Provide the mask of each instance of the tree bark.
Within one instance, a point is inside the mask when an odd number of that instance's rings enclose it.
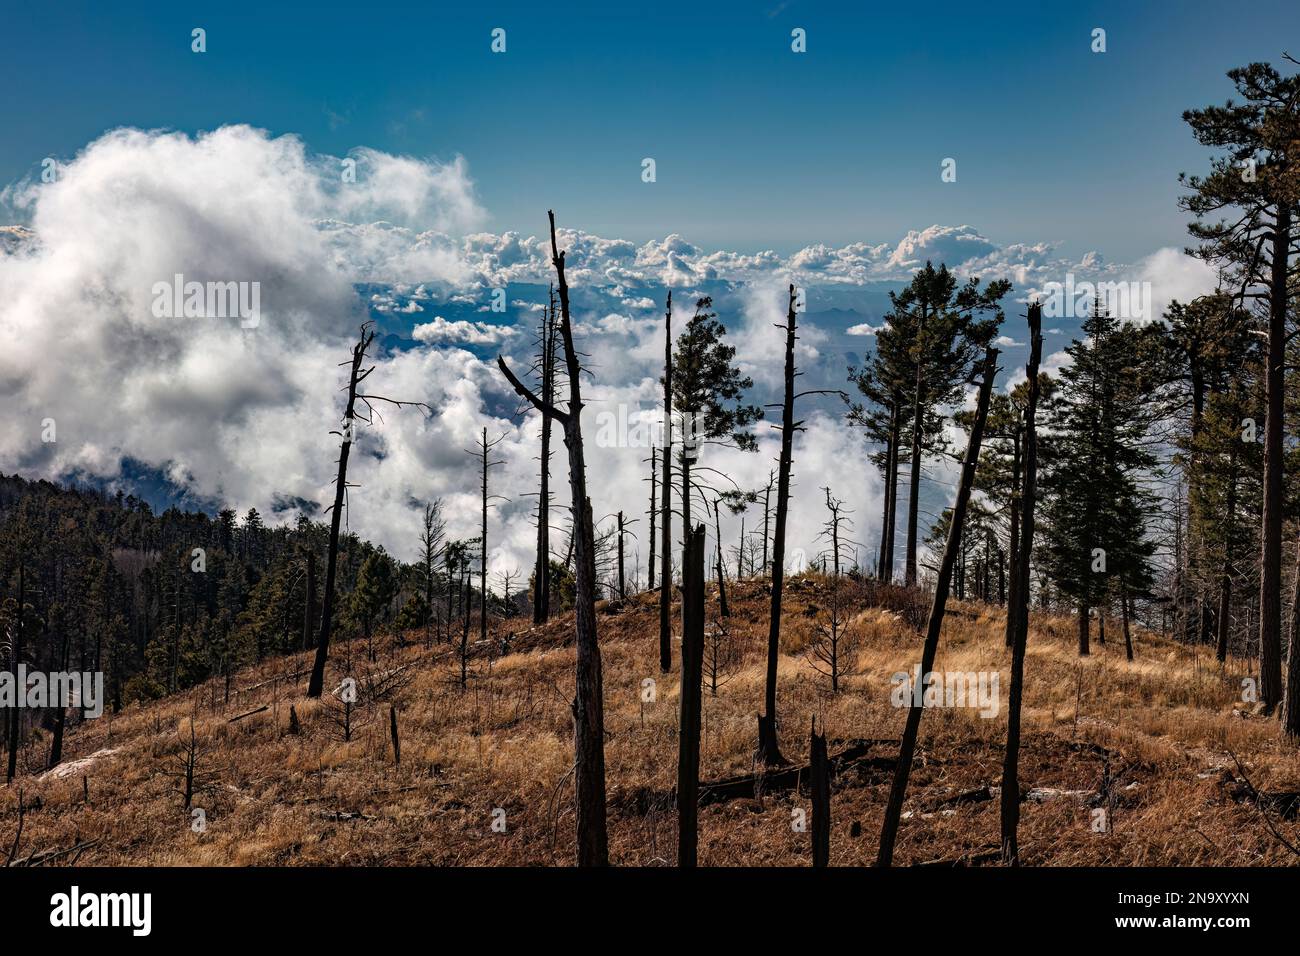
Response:
[[[322,615],[313,668],[307,692],[308,697],[319,698],[322,694],[331,630],[342,509],[345,497],[347,464],[353,440],[357,388],[361,375],[361,365],[367,349],[374,337],[374,331],[363,329],[353,352],[336,482],[334,504],[332,510],[325,587],[322,603]]]
[[[926,310],[923,302],[917,330],[917,357],[913,401],[913,419],[909,483],[908,527],[905,563],[905,585],[909,587],[915,586],[917,579],[917,546],[919,511],[919,498],[922,452],[924,361],[923,363]]]
[[[787,519],[788,511],[793,436],[798,424],[794,418],[795,379],[796,375],[794,353],[797,325],[795,285],[790,284],[786,332],[783,403],[772,570],[771,596],[765,684],[765,712],[758,719],[758,744],[756,756],[766,767],[786,763],[779,749],[776,702],[776,692]]]
[[[810,738],[810,769],[812,865],[816,868],[827,867],[829,863],[831,816],[830,811],[831,788],[826,736],[816,734],[814,717]]]
[[[595,608],[596,583],[594,533],[591,505],[586,489],[585,461],[581,423],[581,368],[573,340],[568,286],[565,276],[565,257],[557,248],[554,213],[549,213],[553,265],[557,273],[561,313],[561,332],[569,390],[568,412],[541,403],[510,371],[503,358],[498,357],[498,366],[519,394],[562,423],[565,443],[569,453],[571,498],[573,503],[573,537],[577,543],[575,567],[576,689],[571,707],[574,720],[577,844],[578,866],[604,866],[608,864],[602,674]]]
[[[1293,738],[1300,737],[1300,645],[1300,585],[1300,547],[1298,547],[1290,626],[1290,641],[1287,666],[1287,685],[1282,717],[1284,735]]]
[[[1272,246],[1268,364],[1266,378],[1267,415],[1265,432],[1264,493],[1261,535],[1261,570],[1259,607],[1260,699],[1264,713],[1271,714],[1280,702],[1282,695],[1281,651],[1281,549],[1284,500],[1283,471],[1284,450],[1283,445],[1284,372],[1286,357],[1286,321],[1288,301],[1288,258],[1291,235],[1291,212],[1288,203],[1278,203]]]
[[[657,449],[652,448],[651,476],[651,490],[648,515],[649,519],[649,539],[648,590],[655,591],[655,570],[657,538],[656,533],[656,520],[657,502],[656,498],[657,486]]]
[[[542,421],[536,564],[534,575],[534,596],[533,621],[535,625],[544,623],[549,617],[550,605],[549,548],[550,451],[553,422],[549,416],[543,415]],[[554,294],[552,289],[549,309],[543,325],[542,358],[542,401],[549,404],[554,401],[554,375],[555,345]]]
[[[705,530],[702,524],[691,531],[684,550],[682,602],[682,681],[680,693],[680,722],[677,782],[678,832],[678,867],[692,868],[697,865],[699,772],[701,723],[705,595],[704,566]]]
[[[661,502],[662,543],[661,548],[659,651],[661,673],[668,673],[671,668],[671,524],[671,488],[672,410],[671,395],[672,373],[672,297],[671,290],[667,293],[665,319],[665,356],[663,390],[664,403]]]
[[[1021,509],[1021,432],[1018,423],[1013,434],[1013,464],[1012,483],[1013,491],[1010,504],[1010,519],[1009,552],[1012,557],[1007,584],[1007,595],[1008,611],[1005,630],[1005,643],[1008,648],[1014,648],[1015,622],[1010,608],[1015,606],[1018,598],[1019,574],[1018,562]]]
[[[1015,627],[1008,705],[1008,725],[1001,790],[1001,855],[1006,865],[1018,865],[1018,828],[1020,801],[1018,767],[1024,678],[1023,674],[1028,632],[1029,575],[1034,534],[1037,490],[1037,457],[1036,414],[1039,397],[1039,364],[1041,360],[1041,304],[1034,302],[1029,305],[1028,315],[1031,337],[1031,348],[1027,371],[1029,385],[1025,413],[1025,454],[1021,504],[1022,526],[1018,552],[1014,557],[1021,586],[1017,589],[1015,601],[1009,607],[1008,614],[1014,617]]]

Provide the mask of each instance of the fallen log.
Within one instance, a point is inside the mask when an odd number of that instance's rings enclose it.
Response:
[[[269,710],[269,705],[263,705],[255,709],[241,714],[229,719],[227,723],[233,723],[241,720],[247,717]]]
[[[7,865],[11,867],[30,867],[39,866],[72,853],[78,853],[96,845],[102,841],[95,840],[79,842],[70,847],[60,850],[48,849],[30,854],[26,857],[14,860]]]
[[[811,765],[776,768],[770,771],[744,775],[700,784],[699,806],[739,799],[755,799],[765,794],[806,789],[811,779]],[[837,776],[849,770],[892,771],[896,765],[896,757],[871,757],[868,753],[872,746],[883,741],[867,740],[858,742],[828,758],[831,777]]]

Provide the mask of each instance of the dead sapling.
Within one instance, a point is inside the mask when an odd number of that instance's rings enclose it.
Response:
[[[839,694],[841,680],[854,672],[854,655],[860,641],[860,634],[852,619],[851,612],[845,607],[843,579],[837,575],[833,580],[829,605],[829,619],[818,624],[816,636],[808,645],[805,651],[806,659],[811,667],[829,680],[831,694]]]

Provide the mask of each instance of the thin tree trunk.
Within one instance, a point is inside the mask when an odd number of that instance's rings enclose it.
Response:
[[[671,524],[671,485],[672,413],[671,396],[672,374],[672,298],[671,290],[667,293],[665,319],[665,351],[663,383],[664,416],[663,423],[663,444],[661,492],[662,496],[661,509],[662,537],[661,554],[659,644],[660,668],[662,673],[668,673],[671,668]]]
[[[576,685],[572,707],[575,741],[574,773],[576,786],[577,865],[582,866],[603,866],[608,864],[602,675],[595,609],[596,582],[594,532],[591,505],[586,488],[585,461],[581,423],[581,369],[573,338],[564,256],[557,248],[553,211],[549,215],[553,266],[557,273],[561,312],[561,334],[564,350],[569,393],[567,413],[543,404],[512,374],[502,357],[497,359],[500,368],[517,392],[541,411],[558,419],[563,425],[565,443],[569,453],[571,498],[573,505],[573,537],[579,542],[575,561]]]
[[[1298,547],[1290,626],[1290,641],[1287,666],[1287,687],[1282,715],[1283,733],[1292,738],[1300,737],[1300,547]]]
[[[998,350],[989,346],[984,359],[978,404],[964,460],[958,492],[952,510],[948,537],[938,573],[935,595],[929,616],[918,681],[924,683],[932,669],[938,646],[949,589],[962,538],[963,526],[974,480],[995,375]],[[890,867],[924,706],[924,695],[919,707],[914,697],[909,707],[898,760],[885,812],[877,861],[877,866]]]
[[[543,415],[541,438],[540,479],[537,538],[537,553],[534,577],[534,599],[533,618],[534,624],[542,624],[549,618],[550,602],[549,546],[550,451],[553,422],[549,416]],[[552,286],[549,307],[543,326],[542,359],[542,402],[554,403],[555,313],[554,291]]]
[[[1129,595],[1121,582],[1121,592],[1120,596],[1121,604],[1122,626],[1127,660],[1131,662],[1134,658],[1133,646],[1130,625],[1129,606]]]
[[[794,418],[795,379],[796,375],[794,354],[797,326],[795,285],[790,284],[786,332],[783,405],[772,569],[771,598],[765,684],[765,712],[758,719],[758,744],[756,756],[766,767],[785,763],[779,748],[776,701],[776,690],[785,553],[793,437],[797,424]]]
[[[882,513],[880,550],[877,568],[877,577],[882,581],[888,581],[891,571],[888,558],[892,543],[889,539],[889,523],[894,504],[894,484],[893,480],[896,457],[899,428],[898,422],[899,410],[896,403],[890,410],[890,431],[884,465],[884,486]]]
[[[328,550],[325,587],[322,603],[322,615],[313,668],[307,692],[308,697],[319,698],[322,692],[331,631],[341,518],[346,489],[347,464],[352,444],[358,382],[362,379],[361,364],[375,333],[363,328],[358,342],[354,347],[349,380],[348,397],[343,420],[344,424],[339,458]]]
[[[488,591],[486,578],[488,562],[488,470],[489,466],[488,455],[490,447],[487,438],[487,430],[485,426],[482,430],[482,463],[481,486],[482,504],[481,525],[480,572],[480,642],[486,645],[487,637],[488,611],[487,609]]]
[[[705,595],[704,559],[705,531],[702,523],[689,534],[684,552],[682,598],[682,681],[680,695],[680,723],[677,780],[678,834],[678,867],[692,868],[697,865],[699,766],[700,752]]]
[[[651,476],[651,490],[649,506],[649,539],[648,590],[655,591],[655,570],[657,538],[656,533],[656,518],[657,502],[656,498],[657,486],[657,449],[652,448]]]
[[[303,649],[310,649],[314,625],[314,608],[316,585],[316,556],[314,551],[309,550],[306,556],[305,595],[304,604],[303,633]]]
[[[1217,625],[1216,658],[1221,664],[1225,662],[1228,650],[1233,566],[1233,541],[1231,529],[1236,513],[1237,475],[1237,445],[1234,441],[1230,455],[1229,476],[1225,513],[1228,529],[1225,535],[1223,563],[1220,574]]]
[[[626,601],[624,550],[624,513],[620,510],[617,514],[618,562],[618,589],[620,601]]]
[[[1018,424],[1013,435],[1013,469],[1012,482],[1013,492],[1011,497],[1010,518],[1009,552],[1012,558],[1007,585],[1007,600],[1009,609],[1006,617],[1005,638],[1006,647],[1010,648],[1014,647],[1015,619],[1009,608],[1015,607],[1018,599],[1019,574],[1018,563],[1015,558],[1019,553],[1019,544],[1021,509],[1021,432]]]
[[[729,617],[730,613],[726,593],[725,568],[722,556],[722,541],[720,529],[720,518],[719,501],[714,501],[715,520],[715,534],[717,542],[716,570],[719,592],[719,612],[722,617]]]
[[[919,497],[922,457],[923,402],[924,363],[921,357],[924,353],[924,343],[926,310],[923,304],[917,331],[918,353],[913,400],[913,420],[909,483],[908,525],[905,564],[905,585],[909,587],[915,586],[917,579],[917,548],[919,509]]]
[[[1281,648],[1281,584],[1282,528],[1284,501],[1283,472],[1284,449],[1283,444],[1284,373],[1286,357],[1286,321],[1289,298],[1288,279],[1288,260],[1291,237],[1291,212],[1289,204],[1280,202],[1273,231],[1269,329],[1269,349],[1266,382],[1267,411],[1265,436],[1264,493],[1261,535],[1261,560],[1259,640],[1260,666],[1260,701],[1266,714],[1271,714],[1280,702],[1282,695]]]
[[[1034,302],[1029,305],[1028,318],[1031,336],[1031,350],[1027,368],[1028,392],[1025,412],[1024,449],[1024,469],[1021,502],[1022,525],[1018,551],[1014,556],[1017,577],[1021,584],[1008,612],[1015,619],[1015,629],[1008,700],[1008,726],[1003,769],[1000,810],[1002,859],[1008,865],[1018,865],[1018,828],[1020,801],[1018,772],[1025,657],[1028,631],[1029,579],[1034,532],[1037,489],[1037,457],[1036,414],[1039,397],[1039,365],[1041,358],[1041,304]]]

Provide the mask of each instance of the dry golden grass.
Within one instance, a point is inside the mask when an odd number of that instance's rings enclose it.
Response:
[[[500,623],[490,644],[512,634],[511,653],[494,658],[479,648],[468,690],[456,686],[457,662],[448,648],[386,647],[376,671],[407,664],[412,680],[396,694],[403,760],[394,766],[386,703],[361,709],[362,723],[349,743],[338,739],[330,702],[301,697],[309,656],[275,660],[237,674],[228,700],[222,681],[81,725],[67,736],[65,764],[111,749],[62,775],[28,772],[0,793],[0,852],[7,853],[14,839],[19,793],[27,805],[18,857],[96,840],[75,859],[87,865],[568,865],[573,858],[570,697],[574,659],[571,616],[534,630],[521,620]],[[1020,782],[1026,787],[1094,793],[1108,768],[1115,782],[1111,832],[1095,833],[1085,795],[1059,794],[1023,804],[1020,846],[1028,865],[1241,865],[1293,863],[1253,804],[1231,796],[1235,752],[1261,790],[1300,790],[1300,760],[1279,738],[1277,723],[1245,712],[1236,703],[1247,664],[1234,660],[1224,669],[1201,653],[1139,631],[1134,664],[1112,640],[1082,662],[1075,654],[1073,620],[1035,614],[1031,622]],[[678,677],[657,673],[657,607],[651,594],[600,612],[606,715],[610,853],[617,865],[661,865],[674,863]],[[998,800],[941,804],[944,799],[1000,781],[1008,678],[1001,609],[951,602],[935,670],[1002,671],[1002,711],[992,720],[969,709],[927,710],[895,860],[903,864],[972,857],[997,845]],[[802,654],[827,614],[828,584],[821,578],[791,581],[783,626],[779,692],[782,745],[787,759],[805,761],[811,720],[829,735],[832,753],[853,739],[899,737],[905,713],[890,704],[890,675],[914,666],[921,639],[892,611],[864,605],[866,591],[846,585],[861,643],[838,696]],[[704,694],[703,779],[749,773],[762,697],[768,597],[761,581],[732,585],[729,633],[742,653],[718,695]],[[792,828],[792,811],[809,807],[803,794],[777,793],[705,806],[700,813],[700,860],[703,865],[808,865],[808,835]],[[832,864],[872,864],[889,780],[887,771],[849,772],[837,779],[833,793]],[[212,785],[193,800],[206,814],[206,831],[195,833],[169,770],[188,739],[192,719]],[[35,767],[49,743],[39,736],[22,756]],[[654,702],[642,702],[644,679],[656,681]],[[229,718],[264,705],[269,709],[231,724]],[[291,705],[301,724],[301,735],[289,734]],[[339,681],[338,647],[328,676]],[[872,754],[891,757],[894,748],[881,744]]]

